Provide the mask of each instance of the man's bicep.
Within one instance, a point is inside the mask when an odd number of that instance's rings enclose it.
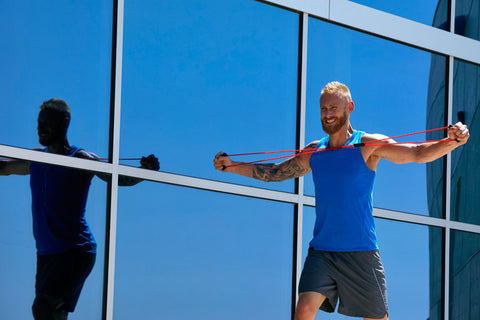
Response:
[[[305,175],[310,172],[310,168],[306,159],[305,155],[300,155],[293,158],[287,160],[281,164],[279,170],[279,174],[283,180],[300,177]]]
[[[396,164],[403,164],[407,163],[416,162],[417,156],[416,148],[414,144],[397,144],[393,143],[377,147],[374,153],[377,156],[384,159]]]

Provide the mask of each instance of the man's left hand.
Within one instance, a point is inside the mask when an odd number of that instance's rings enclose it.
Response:
[[[152,154],[144,158],[143,156],[141,160],[140,159],[141,168],[143,168],[158,171],[160,167],[158,159]]]
[[[455,139],[461,145],[465,144],[469,138],[469,131],[466,125],[458,121],[455,125],[451,126],[448,130],[448,135],[450,139]]]

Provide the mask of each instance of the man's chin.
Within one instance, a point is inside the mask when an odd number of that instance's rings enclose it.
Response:
[[[334,134],[340,130],[341,128],[341,126],[334,126],[322,125],[322,128],[325,133],[330,135]]]
[[[46,139],[44,139],[40,138],[39,141],[40,145],[44,146],[48,146],[49,145],[49,141]]]

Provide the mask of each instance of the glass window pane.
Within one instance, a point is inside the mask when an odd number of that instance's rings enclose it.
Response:
[[[2,118],[0,128],[1,144],[13,145],[25,148],[32,148],[38,145],[37,128],[37,116],[41,103],[51,98],[62,98],[70,105],[72,113],[69,134],[70,142],[79,144],[103,157],[107,157],[108,149],[112,31],[112,1],[76,1],[72,2],[60,1],[37,2],[25,1],[3,1],[0,5],[0,18],[0,41],[2,45],[0,52],[0,85],[2,96]]]
[[[376,225],[379,247],[387,278],[387,288],[390,317],[395,318],[427,319],[438,320],[442,319],[443,287],[442,281],[443,277],[443,232],[441,228],[430,227],[381,219],[376,218]],[[415,283],[415,290],[412,290],[412,283]],[[406,304],[410,308],[405,308]]]
[[[450,319],[480,319],[480,307],[478,303],[480,300],[480,241],[480,234],[469,233],[458,231],[452,231],[451,236],[450,276]]]
[[[442,319],[443,289],[443,246],[443,232],[441,228],[430,227],[375,218],[379,248],[385,270],[387,282],[387,290],[390,318],[409,319],[425,319],[438,320]],[[303,259],[305,259],[308,248],[308,243],[311,239],[315,220],[315,209],[311,207],[304,207],[303,242]],[[337,313],[329,314],[320,311],[315,319],[351,319]],[[415,290],[412,290],[411,283],[415,283]],[[405,308],[406,304],[410,308]]]
[[[449,0],[412,0],[396,1],[374,0],[351,0],[351,1],[383,11],[390,13],[412,20],[444,29],[448,31],[449,25],[447,22]]]
[[[320,91],[327,83],[335,80],[344,83],[350,88],[355,105],[355,109],[349,118],[353,128],[371,133],[379,133],[392,137],[444,126],[445,92],[440,86],[445,83],[446,58],[423,51],[334,25],[315,19],[310,19],[307,82],[307,105],[306,136],[307,142],[321,139],[325,134],[321,128],[319,101]],[[414,163],[398,165],[382,159],[377,168],[374,195],[374,206],[425,215],[429,214],[427,195],[427,165]],[[427,137],[425,133],[396,140],[402,142],[425,141]],[[314,195],[313,179],[306,177],[305,182],[305,190],[308,195]],[[438,114],[429,114],[433,119],[427,121],[427,110],[434,104]],[[439,159],[434,162],[438,167],[443,168],[443,160]],[[436,135],[445,136],[445,132],[439,131]],[[444,176],[438,176],[441,182]]]
[[[143,1],[125,3],[125,21],[122,100],[121,155],[127,157],[154,152],[159,158],[162,171],[294,192],[294,184],[292,180],[281,183],[267,184],[236,175],[228,175],[215,170],[212,164],[213,158],[220,150],[230,154],[266,151],[295,149],[297,94],[298,34],[299,19],[297,14],[254,1],[201,1],[189,2]],[[255,161],[262,157],[238,157],[238,161]]]
[[[0,318],[5,319],[32,319],[31,307],[35,296],[36,248],[32,230],[32,200],[30,186],[30,176],[18,176],[12,175],[10,176],[2,176],[0,180],[2,212],[0,216],[0,260],[9,263],[0,263],[0,281],[2,285],[0,291]],[[86,206],[86,220],[95,238],[97,245],[97,255],[95,264],[92,271],[88,277],[83,288],[74,313],[70,314],[69,319],[100,319],[102,314],[104,255],[106,196],[107,183],[97,178],[93,178],[88,195],[88,200]]]
[[[478,80],[480,76],[480,66],[456,60],[455,65],[453,99],[453,123],[460,121],[468,125],[470,132],[470,138],[466,144],[457,148],[452,153],[451,188],[451,219],[467,223],[480,224],[480,215],[478,211],[480,188],[479,184],[480,178],[480,169],[477,164],[480,156],[480,150],[478,146],[480,142],[480,136],[478,133],[480,129],[480,122],[477,114],[480,104],[480,83]]]
[[[455,0],[455,33],[461,35],[477,40],[480,40],[480,2],[473,0]]]
[[[160,314],[162,319],[192,319],[199,317],[207,319],[291,319],[291,277],[292,273],[293,205],[204,191],[149,182],[143,182],[133,187],[119,189],[114,315],[115,319],[158,319]]]

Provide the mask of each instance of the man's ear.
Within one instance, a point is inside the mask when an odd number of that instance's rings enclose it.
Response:
[[[348,107],[349,113],[350,113],[354,111],[354,103],[355,102],[351,101],[348,103]]]
[[[64,119],[64,125],[65,131],[68,129],[70,121],[70,118],[66,117]]]

